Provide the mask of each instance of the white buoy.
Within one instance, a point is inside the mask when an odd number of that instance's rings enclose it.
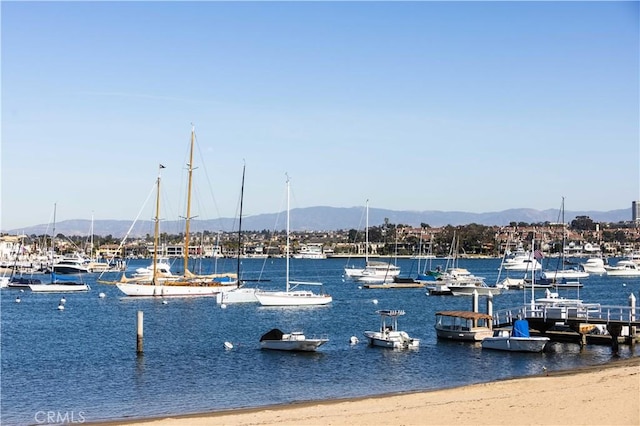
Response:
[[[233,344],[227,341],[223,343],[225,344],[224,345],[225,349],[229,350],[233,349]]]
[[[624,286],[622,287],[626,287],[626,283],[621,284]]]
[[[351,336],[350,340],[350,344],[353,345],[357,344],[359,343],[359,339],[355,336]]]
[[[64,304],[62,304],[62,303],[58,305],[58,310],[63,310],[65,309]]]
[[[223,309],[226,309],[227,305],[223,303],[219,306]]]
[[[362,289],[362,286],[358,286],[358,289]]]
[[[165,299],[164,301],[163,299],[162,304],[167,304],[168,303]]]
[[[373,301],[373,304],[378,304],[378,300],[377,299],[373,299],[372,303]]]
[[[21,301],[20,297],[18,296],[15,301],[16,303],[20,303]]]
[[[106,296],[104,292],[100,292],[102,293],[99,293],[99,298],[105,298]]]
[[[66,300],[63,296],[60,300],[61,305],[62,304],[66,303]]]

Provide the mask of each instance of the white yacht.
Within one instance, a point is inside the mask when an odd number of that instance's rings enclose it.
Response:
[[[636,277],[640,276],[640,267],[635,262],[631,260],[624,259],[619,261],[615,265],[609,266],[605,266],[607,276],[628,277]]]

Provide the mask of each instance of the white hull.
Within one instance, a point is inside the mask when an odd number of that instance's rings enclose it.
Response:
[[[501,289],[496,287],[482,286],[455,286],[449,285],[448,287],[451,292],[454,296],[469,296],[473,295],[474,291],[480,296],[486,296],[490,294],[493,295],[497,295],[501,294]]]
[[[364,334],[367,338],[371,346],[375,346],[396,349],[413,349],[419,347],[419,339],[409,337],[407,333],[403,331],[385,331],[381,332],[365,331]]]
[[[86,284],[33,284],[28,286],[32,292],[43,293],[49,293],[70,292],[89,291],[90,287]]]
[[[332,297],[328,295],[322,295],[314,294],[313,292],[304,290],[298,290],[294,291],[259,291],[254,294],[261,306],[303,306],[324,305],[328,304],[332,301]]]
[[[574,270],[560,270],[556,271],[546,271],[542,273],[542,278],[553,281],[558,281],[564,279],[573,279],[586,278],[590,275],[587,272]]]
[[[304,340],[269,340],[261,341],[260,344],[262,349],[280,350],[287,351],[302,351],[309,352],[316,351],[318,347],[327,342],[327,339],[306,339]]]
[[[640,276],[640,269],[636,263],[632,261],[628,260],[621,260],[614,266],[610,266],[606,267],[606,276],[631,277],[635,277]]]
[[[117,288],[127,296],[136,297],[169,297],[214,296],[219,293],[232,290],[236,288],[235,286],[226,286],[222,285],[214,286],[167,285],[159,284],[160,285],[144,284],[117,283]]]
[[[483,349],[490,349],[515,352],[542,352],[546,344],[550,339],[547,337],[486,337],[481,344]]]
[[[258,303],[258,300],[256,296],[258,289],[254,288],[236,288],[231,290],[218,293],[216,296],[216,301],[218,304],[241,303]]]

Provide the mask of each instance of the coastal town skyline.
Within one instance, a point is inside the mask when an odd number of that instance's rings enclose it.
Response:
[[[82,219],[147,220],[153,217],[153,189],[162,163],[162,219],[173,220],[185,214],[188,153],[192,128],[196,137],[193,216],[204,218],[238,217],[242,173],[245,165],[244,216],[281,212],[285,209],[285,172],[291,177],[291,208],[322,206],[344,208],[365,205],[389,210],[487,212],[515,208],[558,209],[564,196],[568,211],[627,209],[640,195],[638,2],[400,2],[286,2],[187,2],[5,2],[2,6],[3,112],[1,229],[8,230],[51,222],[55,204],[58,220]]]

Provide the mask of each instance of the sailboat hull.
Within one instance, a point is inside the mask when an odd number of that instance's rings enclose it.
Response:
[[[262,306],[303,306],[324,305],[328,304],[332,301],[332,297],[328,295],[321,295],[315,294],[311,291],[299,290],[300,291],[266,292],[256,292],[255,296]]]
[[[32,292],[43,293],[53,293],[66,292],[89,291],[91,288],[86,284],[33,284],[28,286]]]
[[[138,297],[178,297],[201,296],[215,296],[219,293],[232,290],[237,286],[206,286],[184,285],[163,285],[118,283],[116,287],[127,296]]]

